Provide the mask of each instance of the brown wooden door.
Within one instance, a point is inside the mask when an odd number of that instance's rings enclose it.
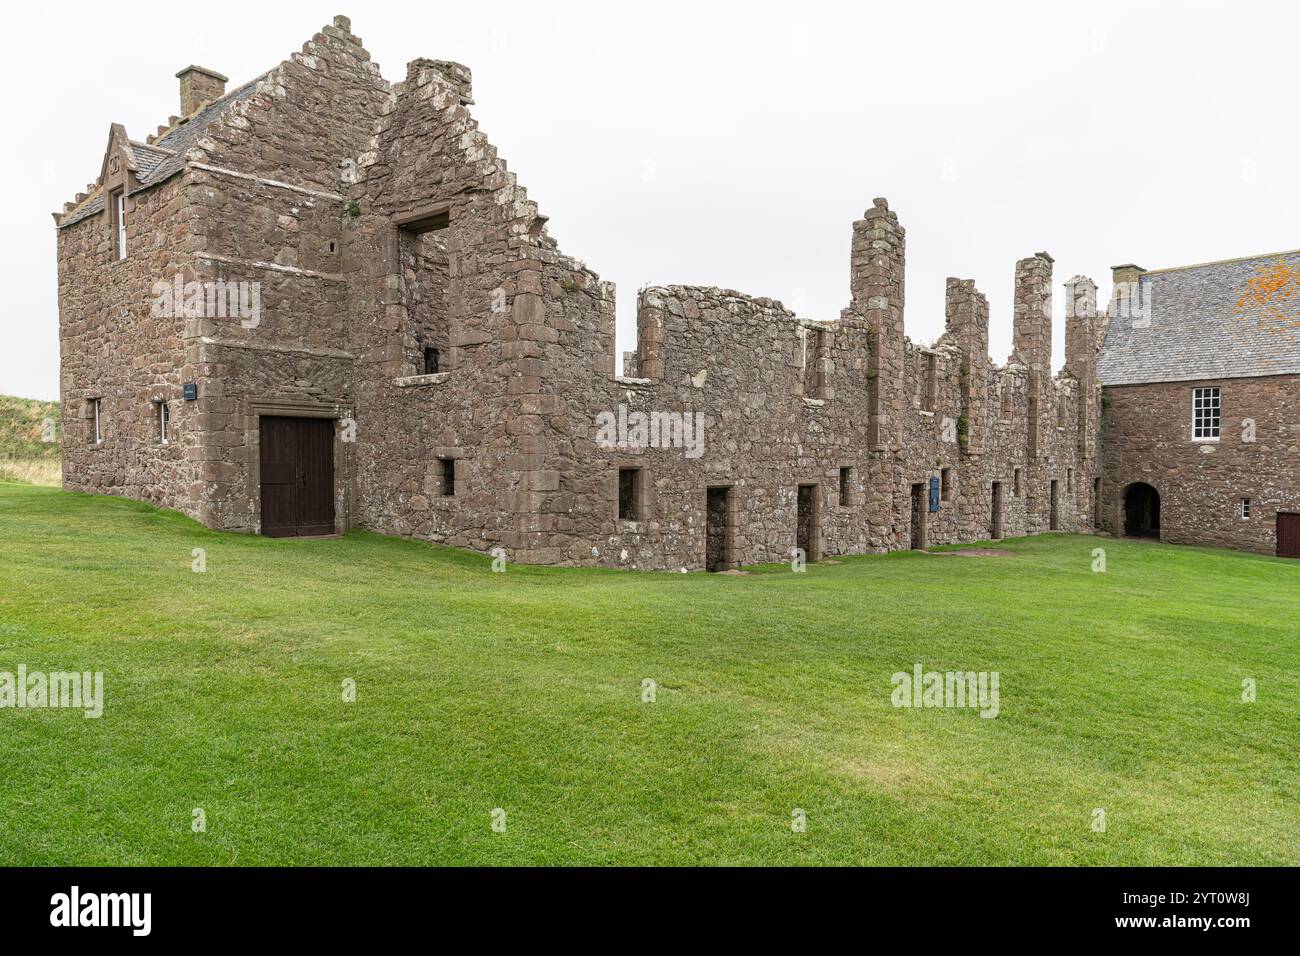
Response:
[[[260,422],[261,533],[267,536],[285,536],[330,534],[335,531],[334,510],[334,421],[326,419],[262,416]]]
[[[1300,558],[1300,513],[1288,513],[1278,512],[1277,517],[1277,555],[1283,557]]]

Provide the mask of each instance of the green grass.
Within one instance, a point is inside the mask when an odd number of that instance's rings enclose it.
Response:
[[[1294,864],[1300,861],[1300,563],[1218,551],[1062,535],[999,542],[1016,557],[970,558],[903,553],[737,577],[514,567],[495,575],[486,557],[362,533],[335,540],[291,541],[222,534],[138,503],[0,482],[0,669],[103,670],[105,715],[96,721],[71,710],[0,710],[0,864]],[[1001,716],[989,721],[973,710],[893,709],[890,676],[919,662],[928,669],[1000,672]],[[1092,550],[1107,549],[1107,573],[1091,573]],[[1256,678],[1258,702],[1241,702],[1241,681]],[[190,571],[194,547],[206,549],[207,573]],[[807,811],[807,832],[791,832],[792,809]],[[658,682],[657,702],[641,702],[644,678]],[[1090,829],[1093,808],[1106,809],[1106,833]],[[193,808],[206,811],[207,832],[191,832]],[[507,810],[505,833],[492,832],[491,810]],[[342,701],[345,678],[356,680],[357,701]]]
[[[0,395],[0,479],[45,485],[56,485],[60,484],[61,468],[60,460],[61,450],[57,439],[60,419],[59,403],[26,399]]]

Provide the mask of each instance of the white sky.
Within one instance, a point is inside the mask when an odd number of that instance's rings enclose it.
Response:
[[[194,62],[230,75],[232,88],[276,64],[342,11],[391,82],[404,78],[406,62],[418,56],[457,60],[472,67],[479,123],[544,212],[561,247],[618,284],[619,349],[635,346],[635,289],[647,283],[708,284],[774,297],[809,318],[834,319],[847,302],[850,227],[876,196],[886,196],[908,231],[907,328],[912,340],[930,342],[942,332],[944,277],[974,278],[991,301],[991,353],[1002,363],[1010,349],[1013,261],[1042,249],[1055,256],[1058,366],[1063,339],[1061,282],[1076,273],[1091,274],[1109,296],[1111,264],[1131,261],[1152,268],[1300,248],[1296,39],[1300,32],[1300,6],[1284,2],[1039,3],[644,3],[484,2],[451,4],[234,2],[188,5],[172,3],[11,5],[6,11],[10,43],[0,63],[0,96],[10,144],[0,152],[0,181],[9,184],[7,227],[0,235],[6,292],[0,341],[0,393],[57,398],[58,362],[54,212],[97,175],[111,121],[141,140],[178,108],[176,70]]]

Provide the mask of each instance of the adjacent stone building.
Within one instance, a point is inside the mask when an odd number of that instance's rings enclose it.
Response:
[[[912,343],[904,333],[905,231],[884,199],[876,199],[849,235],[850,300],[837,320],[810,321],[772,300],[714,288],[659,286],[638,292],[638,345],[616,369],[613,286],[557,248],[538,209],[471,118],[471,72],[455,62],[416,59],[399,84],[388,84],[342,16],[289,59],[231,93],[220,73],[194,66],[180,72],[180,112],[142,143],[113,125],[99,178],[57,216],[66,488],[123,495],[178,509],[215,528],[273,535],[329,533],[361,528],[505,554],[521,562],[676,570],[864,553],[1050,531],[1120,530],[1126,482],[1153,481],[1165,498],[1162,528],[1174,528],[1177,480],[1198,481],[1196,471],[1155,475],[1146,465],[1165,448],[1142,443],[1137,417],[1146,383],[1118,382],[1104,416],[1099,368],[1117,368],[1133,341],[1116,325],[1097,309],[1096,285],[1079,275],[1065,283],[1066,367],[1051,375],[1053,259],[1042,251],[1015,264],[1014,352],[1004,367],[988,359],[988,302],[971,280],[948,280],[945,334],[930,348]],[[1282,378],[1271,407],[1254,412],[1278,476],[1251,488],[1261,530],[1277,510],[1297,510],[1295,378]],[[1270,540],[1263,530],[1204,539],[1262,549]],[[1189,519],[1175,538],[1201,541]],[[1102,451],[1111,432],[1123,455]],[[1231,470],[1255,461],[1220,458]]]
[[[1106,489],[1102,526],[1113,533],[1158,536],[1173,543],[1206,544],[1300,557],[1300,252],[1286,253],[1147,272],[1132,264],[1115,267],[1115,301],[1098,368],[1103,394],[1102,464]]]

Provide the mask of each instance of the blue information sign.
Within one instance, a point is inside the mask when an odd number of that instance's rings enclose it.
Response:
[[[931,477],[929,487],[929,510],[931,513],[940,511],[940,479],[936,477]]]

